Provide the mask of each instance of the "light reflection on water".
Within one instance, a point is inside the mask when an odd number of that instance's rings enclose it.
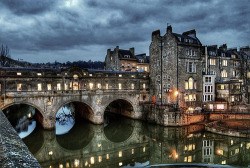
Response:
[[[105,119],[105,125],[94,125],[86,121],[75,121],[72,114],[71,117],[69,111],[75,108],[71,105],[65,106],[62,111],[58,113],[57,117],[62,116],[61,113],[66,114],[66,118],[57,121],[56,130],[52,131],[43,130],[41,127],[37,127],[29,136],[23,139],[27,146],[43,167],[59,167],[61,164],[64,167],[80,164],[78,167],[143,167],[148,165],[161,164],[186,163],[202,163],[225,164],[243,166],[247,167],[250,162],[250,139],[224,136],[210,133],[204,131],[204,126],[200,125],[194,125],[186,127],[164,127],[122,117],[106,114]],[[34,127],[32,122],[31,127]]]

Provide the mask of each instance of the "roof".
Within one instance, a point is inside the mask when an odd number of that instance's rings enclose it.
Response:
[[[177,37],[180,42],[186,43],[197,44],[201,44],[199,40],[196,38],[191,37],[187,35],[183,35],[175,33],[172,34],[175,35]]]
[[[135,57],[129,50],[125,50],[119,49],[119,53],[118,53],[120,58],[129,58],[132,59],[130,58],[135,59]],[[130,57],[125,57],[128,56]]]
[[[136,55],[136,58],[139,63],[149,63],[149,61],[150,57],[148,56],[143,55],[145,54],[139,54],[141,55]],[[139,61],[142,60],[143,60],[143,62]]]
[[[61,69],[44,68],[32,68],[18,67],[1,67],[1,69],[3,69],[7,71],[21,71],[23,72],[28,71],[43,72],[48,71],[61,72]]]

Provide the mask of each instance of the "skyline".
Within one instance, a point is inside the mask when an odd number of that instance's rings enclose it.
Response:
[[[228,48],[237,47],[249,46],[250,38],[250,22],[247,22],[247,18],[250,18],[250,3],[246,0],[235,1],[233,0],[226,1],[212,0],[196,1],[198,0],[153,1],[147,0],[143,2],[127,0],[122,2],[118,1],[114,2],[110,0],[101,2],[93,0],[79,1],[81,0],[64,0],[58,1],[42,0],[21,0],[17,1],[6,1],[0,2],[0,43],[9,47],[12,59],[21,59],[25,61],[42,63],[58,61],[59,62],[76,61],[80,60],[85,61],[104,61],[108,48],[114,49],[117,45],[122,49],[135,48],[135,54],[145,53],[149,56],[149,47],[151,40],[151,33],[157,29],[161,29],[161,35],[165,35],[167,24],[173,25],[173,32],[181,34],[186,31],[196,28],[197,36],[203,45],[218,45],[227,44]]]

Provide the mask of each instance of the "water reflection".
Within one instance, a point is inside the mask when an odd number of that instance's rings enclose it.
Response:
[[[18,104],[20,105],[15,105],[11,106],[4,110],[4,112],[6,116],[9,120],[10,122],[17,132],[19,136],[19,137],[24,138],[31,134],[34,130],[36,128],[36,124],[37,124],[35,119],[36,109],[33,107],[28,105],[22,104]]]
[[[68,103],[70,104],[65,105],[59,109],[59,110],[56,115],[56,133],[57,135],[61,135],[66,133],[70,131],[71,130],[75,123],[75,107],[73,103]]]
[[[225,164],[241,166],[247,167],[250,162],[250,139],[224,136],[206,132],[203,125],[194,125],[183,127],[164,127],[156,125],[152,125],[144,122],[113,115],[105,115],[105,125],[95,125],[83,120],[75,121],[72,115],[66,110],[75,110],[74,106],[70,105],[65,107],[64,111],[66,118],[58,120],[58,124],[57,129],[61,126],[62,130],[65,128],[64,132],[58,133],[57,130],[49,131],[44,130],[39,125],[35,129],[28,137],[24,138],[24,141],[32,153],[43,167],[118,167],[143,167],[148,165],[182,163],[202,163]],[[14,123],[23,123],[18,120]],[[26,116],[30,113],[25,113]]]

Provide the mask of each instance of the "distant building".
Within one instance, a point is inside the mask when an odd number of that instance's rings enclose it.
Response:
[[[135,55],[134,50],[134,48],[131,48],[128,50],[119,49],[119,46],[117,46],[112,52],[111,49],[109,49],[107,50],[107,54],[105,58],[104,68],[105,70],[122,71],[134,71],[145,72],[143,71],[149,72],[149,57],[145,54]]]

